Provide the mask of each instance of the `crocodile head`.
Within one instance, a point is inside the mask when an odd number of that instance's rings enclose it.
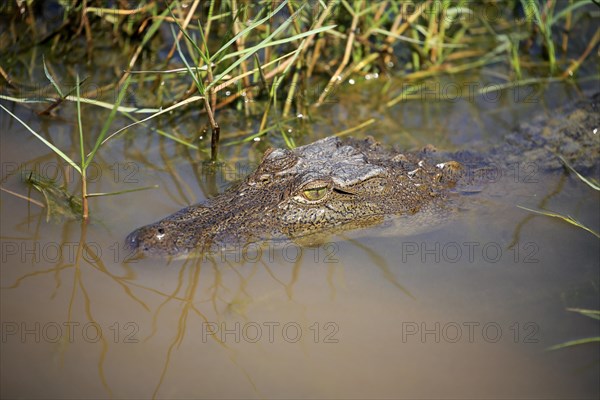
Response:
[[[275,239],[294,239],[312,234],[373,225],[381,222],[386,215],[413,213],[423,204],[438,196],[441,186],[438,169],[424,165],[422,160],[382,151],[374,141],[343,141],[336,137],[330,137],[293,150],[271,149],[265,153],[257,170],[236,186],[203,204],[188,207],[153,224],[137,229],[127,237],[127,244],[132,248],[151,254],[179,254],[196,248],[207,249],[213,246],[242,245],[252,241]]]

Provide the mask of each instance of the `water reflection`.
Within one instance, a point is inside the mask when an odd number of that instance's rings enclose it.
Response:
[[[566,307],[594,307],[597,300],[598,240],[584,231],[516,209],[516,204],[565,212],[593,226],[598,220],[598,197],[572,176],[557,174],[533,184],[503,180],[456,204],[453,217],[441,224],[403,235],[384,235],[377,229],[334,236],[315,246],[265,244],[178,259],[137,259],[121,248],[124,236],[134,228],[220,192],[244,175],[241,167],[255,163],[263,149],[251,144],[223,150],[229,158],[222,169],[241,173],[222,176],[209,173],[198,154],[162,138],[139,135],[134,142],[114,141],[98,160],[104,175],[89,190],[104,192],[159,183],[160,190],[132,193],[122,197],[108,197],[92,204],[94,216],[90,224],[66,220],[46,222],[47,210],[2,192],[2,346],[3,394],[65,396],[65,390],[74,396],[211,397],[281,397],[285,395],[335,397],[399,397],[480,397],[491,392],[508,397],[523,395],[587,396],[597,394],[598,358],[592,347],[547,354],[544,349],[580,334],[591,337],[598,328],[585,318],[569,317]],[[401,110],[407,126],[398,129],[391,112],[371,132],[381,140],[411,146],[439,140],[450,148],[472,139],[508,132],[524,110],[476,111],[477,105],[460,103],[449,108],[409,106]],[[14,129],[15,135],[3,137],[2,156],[4,161],[38,165],[59,164],[46,150],[30,145],[24,132]],[[2,175],[2,186],[21,194],[28,193],[17,172]],[[447,131],[464,124],[466,107],[482,120],[451,137]],[[497,261],[479,250],[488,242],[503,253]],[[340,128],[328,121],[329,126],[302,139],[308,141]],[[464,251],[461,259],[443,252],[455,243]],[[333,106],[353,116],[353,101]],[[472,242],[480,243],[473,261],[465,257]],[[6,143],[13,149],[31,148],[27,155],[6,150]],[[124,159],[135,163],[134,170],[117,163]],[[178,129],[191,129],[194,121],[185,120]],[[538,247],[532,261],[528,243]],[[423,225],[402,220],[397,226]]]
[[[360,343],[379,355],[388,350],[412,363],[439,350],[436,340],[446,344],[443,351],[455,357],[460,354],[474,362],[484,354],[494,354],[506,369],[518,360],[538,372],[542,367],[522,359],[532,350],[527,347],[515,353],[515,334],[522,346],[543,346],[548,342],[547,321],[525,318],[513,308],[489,315],[474,302],[478,292],[453,294],[471,288],[468,277],[480,288],[488,287],[493,282],[500,289],[482,304],[490,306],[510,296],[509,284],[520,277],[506,271],[512,269],[510,261],[489,271],[495,278],[481,275],[486,266],[454,264],[442,257],[441,264],[427,257],[424,264],[405,254],[399,269],[402,245],[412,241],[435,241],[436,236],[423,235],[404,239],[390,237],[379,243],[349,235],[318,246],[302,247],[295,244],[250,246],[239,249],[167,260],[130,258],[128,253],[101,252],[112,247],[111,239],[99,225],[71,222],[56,230],[61,248],[69,248],[56,259],[45,251],[47,267],[24,273],[12,267],[3,267],[3,297],[17,299],[53,287],[49,300],[35,303],[50,322],[42,324],[42,342],[49,345],[53,320],[64,332],[52,350],[60,365],[81,350],[81,343],[73,342],[66,328],[86,336],[84,349],[93,344],[99,351],[92,356],[97,378],[108,395],[121,396],[129,385],[114,375],[116,370],[134,368],[131,359],[120,355],[124,345],[137,346],[145,356],[135,362],[148,363],[138,378],[148,386],[147,396],[166,397],[195,390],[195,385],[188,381],[182,392],[175,389],[183,376],[191,377],[216,365],[229,365],[245,382],[243,393],[258,397],[272,396],[274,388],[266,380],[271,373],[276,375],[277,355],[297,359],[305,380],[315,377],[305,369],[314,364],[305,355],[319,353],[319,345],[341,346],[341,353]],[[40,211],[22,221],[20,227],[35,221],[33,235],[18,238],[27,247],[36,243],[45,248],[54,246],[43,226],[44,212]],[[528,215],[518,214],[516,223],[507,223],[506,228],[515,228],[523,237],[504,241],[503,248],[511,241],[532,240],[526,232]],[[443,231],[436,237],[459,242],[472,238],[478,232],[468,232],[462,224],[450,225],[449,232],[462,226],[451,238]],[[462,342],[451,351],[447,346],[460,335],[467,338],[471,328],[484,344]],[[419,352],[408,350],[419,344],[423,329],[429,330],[433,343]],[[506,355],[495,354],[490,344],[507,337]],[[560,178],[544,198],[549,200],[564,188],[565,178]],[[420,378],[405,370],[402,375],[415,381],[404,388],[414,394]],[[361,323],[374,324],[378,334],[357,337],[370,331],[358,328]],[[398,369],[397,364],[389,360],[371,368]],[[377,393],[397,393],[399,386],[388,384]],[[20,317],[30,331],[37,318]],[[385,349],[373,347],[381,333]],[[499,240],[487,231],[480,239]],[[79,359],[73,367],[83,369],[87,363]],[[543,247],[539,259],[548,261]],[[229,376],[217,382],[222,385],[233,377]],[[486,387],[476,385],[472,394]],[[541,376],[533,375],[534,387]],[[463,312],[457,312],[457,304],[462,304]],[[264,364],[255,357],[265,357]]]
[[[302,278],[302,269],[327,266],[319,275],[327,281],[330,299],[335,299],[337,290],[335,276],[343,275],[344,268],[339,259],[339,244],[331,242],[310,249],[291,244],[281,246],[259,245],[207,255],[193,254],[182,259],[160,260],[129,258],[126,252],[124,261],[115,264],[113,243],[100,240],[97,226],[92,226],[92,239],[88,237],[89,226],[85,223],[73,222],[64,224],[60,232],[60,240],[53,242],[43,238],[48,237],[40,228],[45,212],[38,212],[33,236],[24,237],[3,237],[4,241],[19,239],[24,248],[34,248],[24,261],[33,261],[34,266],[51,264],[49,268],[38,269],[10,278],[16,271],[3,269],[3,292],[17,290],[26,293],[50,280],[54,281],[54,289],[49,299],[69,298],[63,310],[55,305],[45,311],[50,320],[65,321],[58,325],[63,330],[81,326],[90,342],[101,347],[96,361],[98,377],[109,395],[113,395],[110,382],[106,377],[106,369],[110,362],[111,347],[118,344],[111,340],[118,334],[123,335],[123,343],[148,343],[160,336],[161,352],[164,356],[160,376],[155,384],[154,396],[159,395],[162,383],[172,370],[180,368],[172,360],[185,338],[194,342],[201,340],[203,345],[208,340],[218,345],[226,359],[232,361],[259,395],[250,370],[237,363],[235,345],[231,346],[220,338],[220,327],[237,330],[252,339],[246,331],[258,327],[261,334],[273,336],[275,329],[285,329],[284,339],[294,343],[297,334],[287,335],[287,329],[313,329],[312,335],[325,335],[324,340],[336,340],[333,330],[338,329],[336,323],[329,322],[298,325],[294,316],[288,323],[268,321],[260,325],[248,314],[248,310],[280,296],[292,303],[301,305],[303,300],[295,297],[296,287]],[[106,306],[106,295],[119,297],[124,311],[121,316],[123,321],[138,321],[136,315],[147,313],[152,317],[149,322],[106,323],[105,317],[98,317],[111,309]],[[358,242],[353,243],[367,253],[371,262],[379,266],[390,283],[408,294],[391,272],[385,260]],[[148,273],[156,272],[154,268],[167,268],[170,280],[166,283],[144,283]],[[57,349],[59,360],[63,358],[74,338],[64,330]],[[5,256],[13,260],[17,250],[4,245]],[[108,279],[109,283],[100,295],[95,289],[97,283]],[[83,310],[84,322],[75,310]],[[167,312],[169,323],[160,317]],[[238,328],[238,318],[243,322],[242,328]],[[122,314],[112,309],[110,314]]]

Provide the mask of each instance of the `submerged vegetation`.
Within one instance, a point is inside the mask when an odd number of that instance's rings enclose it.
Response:
[[[26,127],[80,174],[83,217],[88,215],[87,198],[94,195],[86,190],[86,169],[105,143],[133,130],[126,129],[172,112],[194,112],[203,116],[197,132],[182,133],[153,127],[154,132],[200,153],[200,158],[218,162],[218,144],[230,145],[270,136],[294,148],[296,138],[308,129],[306,124],[314,108],[335,100],[341,84],[379,80],[387,108],[419,96],[424,84],[440,77],[501,64],[493,85],[473,88],[478,94],[552,81],[565,80],[576,82],[575,77],[600,40],[600,29],[593,24],[600,10],[592,0],[572,1],[492,0],[365,1],[361,0],[275,1],[208,0],[157,2],[62,1],[49,2],[33,1],[4,3],[0,8],[2,31],[0,38],[2,88],[0,99],[29,107],[45,118],[54,118],[66,108],[76,117],[77,156],[55,146],[48,138]],[[219,111],[228,108],[261,122],[242,136],[231,136],[219,126]],[[81,107],[109,111],[100,129],[81,126]],[[572,41],[578,34],[591,37],[575,54]],[[103,52],[116,47],[119,60],[111,60],[107,69]],[[344,134],[370,126],[375,120],[371,118],[340,133]],[[102,69],[102,73],[94,73],[94,83],[78,77],[86,71]],[[133,121],[125,127],[112,127],[118,115]],[[210,150],[200,141],[210,131]],[[0,104],[5,112],[24,125],[8,108]],[[458,93],[459,97],[474,93]]]

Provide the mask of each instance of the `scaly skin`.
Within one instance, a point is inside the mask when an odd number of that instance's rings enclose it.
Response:
[[[196,248],[207,249],[213,246],[223,246],[247,243],[251,241],[275,239],[293,239],[317,233],[377,225],[387,215],[413,214],[426,204],[443,198],[446,190],[454,181],[448,172],[453,168],[431,165],[419,154],[395,154],[384,151],[371,138],[363,141],[330,137],[292,150],[274,149],[267,151],[256,171],[238,185],[205,203],[188,207],[153,224],[142,227],[131,233],[127,239],[128,245],[147,254],[174,255],[187,252]]]
[[[525,161],[538,163],[540,170],[550,171],[563,167],[556,154],[560,154],[580,172],[598,174],[600,134],[593,134],[594,128],[600,128],[599,95],[590,100],[577,103],[556,114],[557,118],[545,118],[522,126],[519,134],[507,138],[507,144],[491,150],[483,156],[469,151],[450,154],[437,153],[426,150],[414,153],[402,153],[383,150],[373,139],[360,140],[329,137],[292,150],[274,149],[267,151],[256,171],[235,187],[205,203],[188,207],[153,224],[137,229],[127,237],[127,245],[144,253],[158,255],[176,255],[196,249],[200,251],[232,245],[242,245],[255,241],[303,238],[310,235],[335,232],[378,225],[389,215],[411,215],[426,207],[430,210],[443,207],[447,193],[455,184],[464,185],[473,175],[473,171],[463,175],[465,165],[485,168],[486,163]]]

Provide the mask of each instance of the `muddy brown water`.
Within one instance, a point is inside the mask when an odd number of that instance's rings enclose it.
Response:
[[[592,234],[553,218],[533,215],[516,207],[544,208],[572,216],[597,232],[600,224],[599,195],[571,174],[543,175],[527,164],[510,166],[481,196],[472,195],[451,221],[415,232],[383,235],[380,228],[336,236],[318,246],[252,246],[192,259],[131,259],[121,243],[130,231],[219,192],[253,169],[267,145],[283,145],[278,135],[242,145],[221,147],[224,164],[216,175],[210,174],[202,156],[152,132],[153,127],[190,134],[197,131],[198,117],[193,113],[138,127],[102,146],[93,168],[89,192],[109,192],[158,184],[160,188],[91,200],[92,221],[84,230],[78,221],[46,220],[46,210],[4,191],[0,192],[2,254],[0,303],[2,330],[0,370],[3,397],[55,398],[148,397],[181,398],[598,398],[600,355],[597,343],[554,351],[545,350],[561,342],[599,335],[598,323],[566,308],[599,309],[599,241]],[[301,145],[373,118],[378,121],[365,131],[386,144],[409,148],[431,143],[446,149],[483,149],[503,142],[503,137],[538,113],[552,114],[553,109],[581,95],[571,87],[552,83],[524,96],[509,89],[496,99],[479,96],[451,101],[447,98],[411,100],[387,109],[378,91],[374,81],[343,89],[336,101],[316,110],[308,134],[296,140]],[[28,190],[15,171],[32,168],[49,177],[71,176],[63,162],[3,111],[0,120],[3,188],[26,195]],[[2,104],[75,158],[79,152],[72,108],[61,111],[60,118],[42,119],[21,106]],[[219,114],[226,142],[257,122],[241,122],[234,111]],[[105,115],[85,105],[82,122],[96,135]],[[597,80],[582,84],[590,89],[599,84]],[[30,195],[43,203],[38,192]],[[200,146],[209,147],[205,137]]]

